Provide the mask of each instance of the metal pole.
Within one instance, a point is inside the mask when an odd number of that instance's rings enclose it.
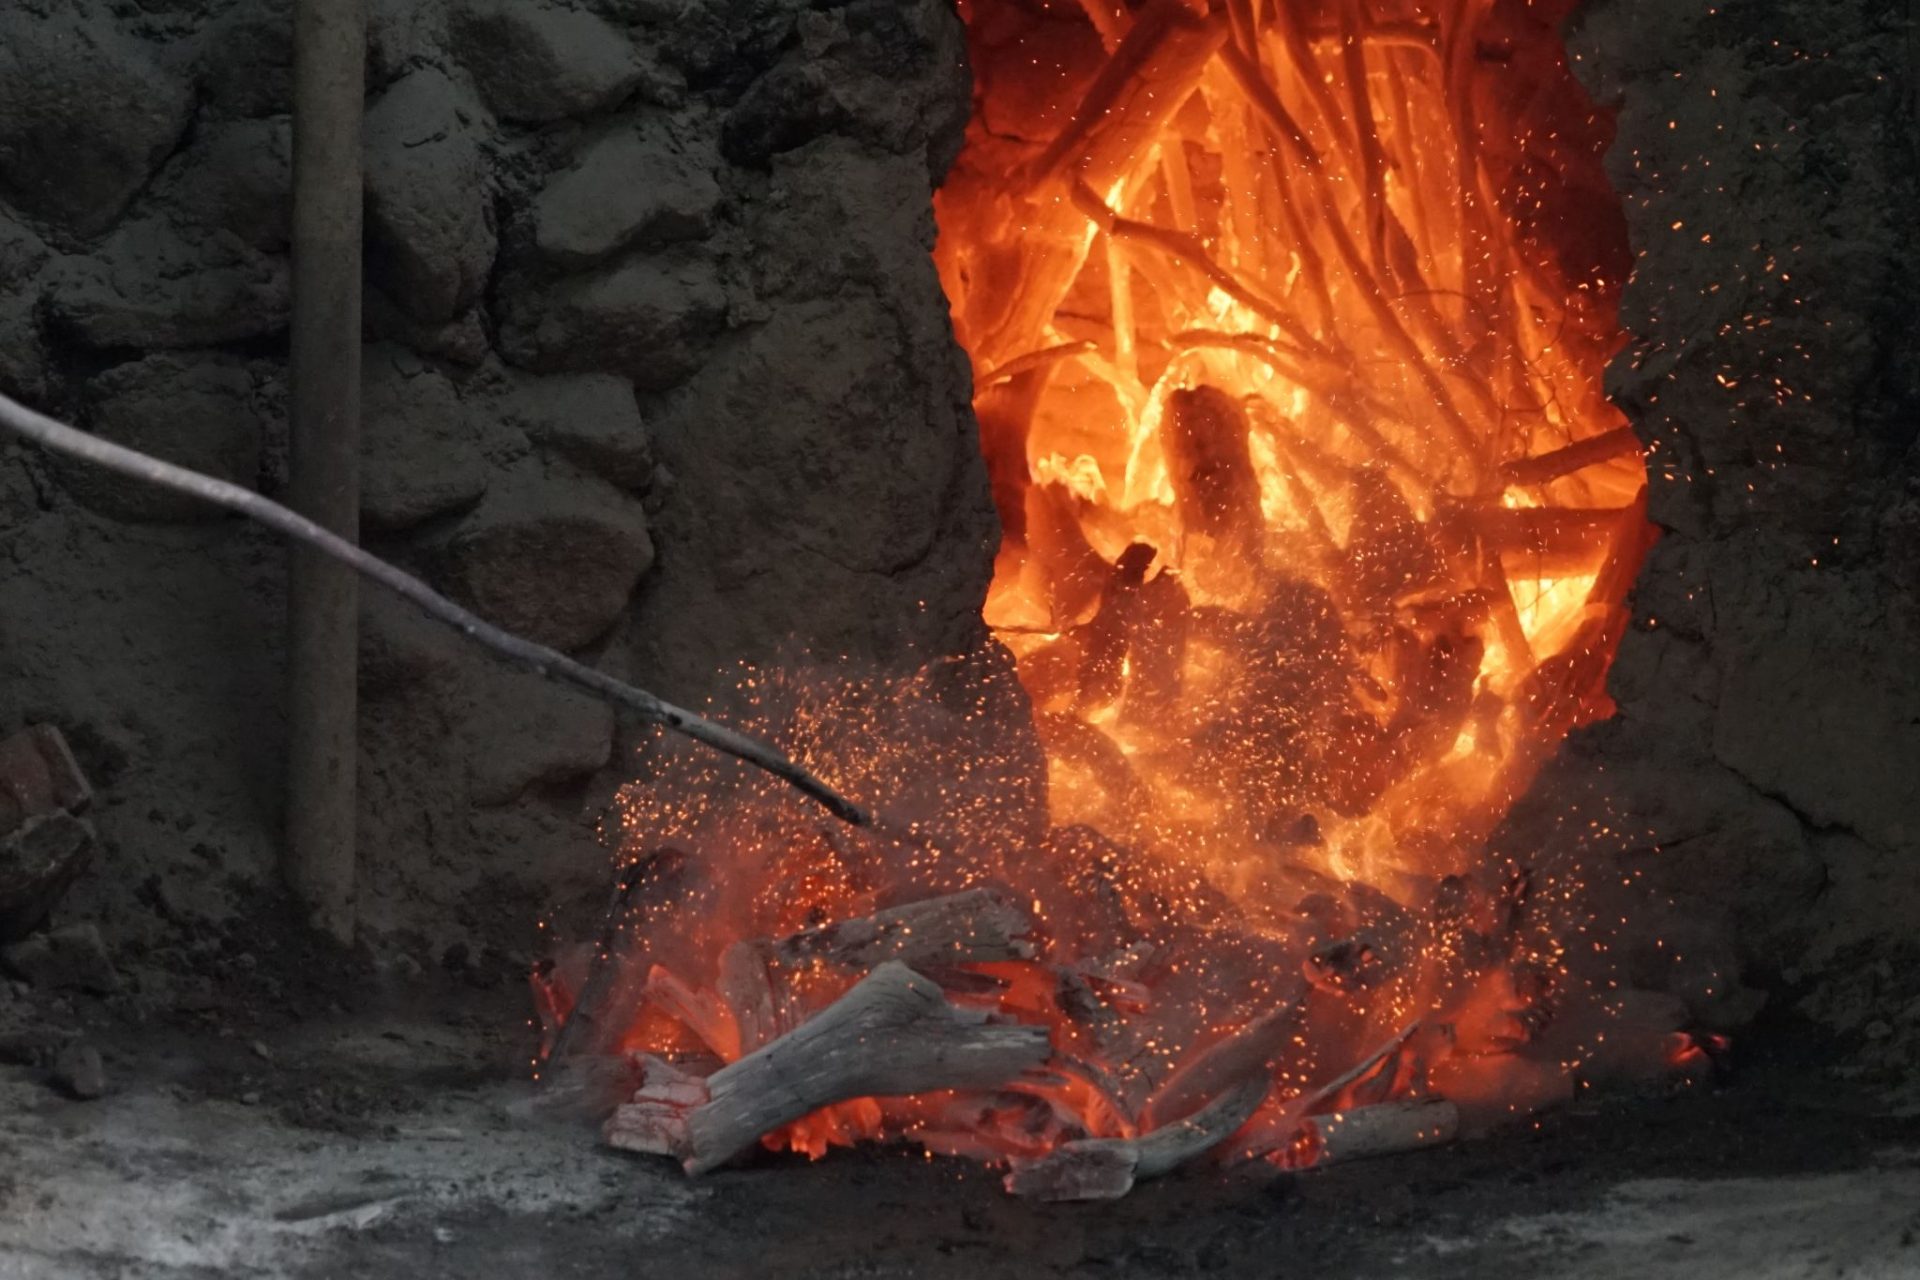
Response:
[[[351,542],[358,538],[361,357],[362,196],[361,133],[366,42],[366,0],[294,0],[294,62],[290,506]],[[289,556],[289,753],[284,871],[287,883],[315,926],[343,943],[351,943],[355,925],[358,585],[353,569],[298,544]]]

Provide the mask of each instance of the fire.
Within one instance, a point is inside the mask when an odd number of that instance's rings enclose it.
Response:
[[[1265,900],[1271,867],[1295,865],[1374,884],[1467,870],[1483,839],[1569,727],[1610,713],[1603,676],[1627,617],[1623,599],[1647,545],[1644,462],[1600,375],[1621,341],[1616,298],[1628,264],[1618,205],[1599,166],[1607,128],[1567,73],[1548,5],[1331,0],[1302,4],[1085,1],[1079,8],[977,0],[963,7],[971,32],[978,100],[966,150],[939,200],[941,273],[978,376],[977,409],[1005,533],[985,616],[1017,659],[1046,739],[1056,820],[1087,822],[1155,856],[1190,863],[1234,896]]]
[[[1603,1035],[1580,1017],[1541,885],[1485,854],[1489,834],[1568,730],[1612,711],[1603,684],[1650,535],[1641,449],[1602,389],[1629,260],[1620,208],[1600,165],[1610,126],[1570,76],[1556,30],[1572,0],[961,0],[977,88],[966,148],[937,200],[939,269],[976,376],[975,406],[1004,535],[984,613],[1031,704],[1032,726],[1008,722],[1010,674],[989,654],[936,665],[903,682],[758,675],[745,682],[753,727],[890,816],[868,833],[819,822],[770,785],[682,755],[622,794],[628,872],[597,957],[577,956],[538,983],[547,1014],[599,1048],[732,1064],[846,996],[865,973],[834,930],[943,893],[1032,924],[987,949],[934,956],[953,1004],[1050,1031],[1048,1072],[999,1089],[841,1099],[765,1137],[803,1151],[884,1135],[1019,1164],[1084,1139],[1127,1141],[1182,1117],[1226,1125],[1239,1152],[1294,1164],[1329,1145],[1436,1141],[1435,1095],[1495,1113],[1561,1098]],[[663,1067],[648,1124],[705,1087]],[[1401,1136],[1368,1105],[1414,1098]],[[1045,759],[1020,753],[1036,727]]]

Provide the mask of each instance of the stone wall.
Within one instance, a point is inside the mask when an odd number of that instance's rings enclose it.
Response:
[[[1636,589],[1637,627],[1624,643],[1611,680],[1620,715],[1575,738],[1514,820],[1513,833],[1552,849],[1571,835],[1617,841],[1614,866],[1652,886],[1670,905],[1641,921],[1638,966],[1676,971],[1706,1005],[1737,968],[1791,1006],[1857,1039],[1860,1064],[1889,1070],[1920,1061],[1920,971],[1913,964],[1920,895],[1920,359],[1915,347],[1916,64],[1911,14],[1873,0],[1742,0],[1721,4],[1591,0],[1569,33],[1576,64],[1599,100],[1620,112],[1610,167],[1627,206],[1638,261],[1623,320],[1637,338],[1612,369],[1611,388],[1651,448],[1651,517],[1665,529]]]
[[[968,103],[960,25],[945,0],[373,0],[366,132],[368,277],[363,521],[368,542],[488,616],[685,703],[727,686],[722,666],[807,646],[872,662],[963,647],[974,639],[995,535],[968,402],[971,390],[931,265],[931,191],[958,147]],[[283,0],[15,0],[0,9],[0,388],[109,436],[275,495],[284,489],[291,33]],[[0,450],[0,729],[44,719],[65,727],[102,790],[103,864],[67,904],[135,940],[170,923],[257,910],[271,888],[281,814],[283,549],[244,523],[9,445]],[[594,828],[601,801],[632,772],[629,741],[601,706],[507,671],[371,592],[363,638],[362,915],[372,935],[436,947],[453,934],[508,947],[556,887],[604,885]]]

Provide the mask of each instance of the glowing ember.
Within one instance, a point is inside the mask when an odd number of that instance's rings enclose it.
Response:
[[[1079,1189],[1148,1166],[1143,1133],[1204,1109],[1243,1153],[1298,1164],[1348,1131],[1434,1141],[1433,1093],[1480,1114],[1563,1097],[1605,1036],[1562,975],[1563,947],[1525,878],[1487,860],[1485,839],[1569,728],[1609,713],[1604,674],[1628,616],[1623,599],[1649,543],[1641,451],[1600,388],[1629,261],[1619,209],[1599,165],[1609,128],[1567,72],[1556,29],[1571,0],[1226,0],[965,0],[977,101],[965,152],[938,201],[940,270],[976,374],[978,419],[1005,535],[985,613],[1030,699],[1045,761],[1020,753],[1029,733],[991,656],[933,668],[908,682],[749,681],[763,730],[891,819],[875,832],[829,827],[762,782],[683,756],[623,797],[631,876],[595,977],[583,960],[541,984],[556,1024],[578,999],[599,1029],[569,1045],[736,1061],[818,1013],[895,950],[855,956],[794,938],[941,894],[991,886],[1032,917],[1032,940],[921,957],[955,1004],[1052,1029],[1049,1074],[1003,1088],[840,1101],[767,1138],[798,1149],[897,1134],[938,1149],[1027,1162],[1024,1185]],[[705,1096],[676,1074],[658,1098]]]

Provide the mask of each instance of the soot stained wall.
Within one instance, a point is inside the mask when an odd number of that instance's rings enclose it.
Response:
[[[1710,1013],[1736,973],[1854,1040],[1861,1069],[1894,1075],[1920,1062],[1920,978],[1913,932],[1920,905],[1920,401],[1915,327],[1916,63],[1911,13],[1873,0],[1738,0],[1720,5],[1591,0],[1569,32],[1577,67],[1599,100],[1620,112],[1610,168],[1626,203],[1638,260],[1623,319],[1636,338],[1611,371],[1610,387],[1650,447],[1650,514],[1666,533],[1647,561],[1635,595],[1638,618],[1611,675],[1619,716],[1576,737],[1517,814],[1508,835],[1553,854],[1569,840],[1617,842],[1613,865],[1653,886],[1670,906],[1637,923],[1638,969],[1663,972]]]
[[[959,355],[931,263],[931,191],[957,148],[968,105],[961,30],[945,0],[598,0],[373,0],[366,141],[368,267],[364,524],[368,541],[487,615],[684,702],[715,689],[719,664],[774,655],[790,635],[867,660],[962,647],[975,637],[995,534]],[[282,0],[16,0],[0,9],[0,388],[103,433],[272,494],[284,489],[290,34]],[[270,885],[280,820],[282,549],[247,525],[8,445],[0,447],[0,731],[37,719],[64,726],[101,787],[102,864],[65,906],[131,940],[177,921],[255,910]],[[505,670],[372,592],[363,635],[362,916],[370,931],[500,942],[525,934],[535,902],[559,884],[604,880],[593,815],[632,766],[607,710]]]

